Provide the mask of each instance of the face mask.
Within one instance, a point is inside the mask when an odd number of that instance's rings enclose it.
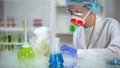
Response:
[[[83,26],[85,24],[85,20],[91,11],[90,9],[89,11],[86,15],[86,16],[83,17],[85,18],[78,17],[84,15],[81,13],[73,13],[76,14],[71,17],[71,22],[77,26]],[[76,15],[78,16],[75,16]]]

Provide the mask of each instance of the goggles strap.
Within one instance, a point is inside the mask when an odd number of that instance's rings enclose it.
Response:
[[[87,15],[82,19],[85,20],[91,11],[90,9],[89,12],[88,11]]]

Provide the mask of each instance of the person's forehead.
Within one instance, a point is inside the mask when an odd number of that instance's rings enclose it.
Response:
[[[83,6],[75,5],[68,5],[67,7],[71,9],[80,9],[85,8]]]

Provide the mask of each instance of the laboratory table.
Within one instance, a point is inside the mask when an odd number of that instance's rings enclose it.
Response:
[[[41,56],[37,57],[36,56],[34,60],[28,61],[19,61],[17,57],[17,50],[10,50],[12,51],[7,50],[5,51],[0,51],[0,68],[49,68],[49,62],[48,64],[49,57]],[[118,59],[100,59],[98,58],[99,59],[94,58],[96,59],[79,59],[79,60],[75,58],[67,56],[63,56],[64,59],[63,68],[120,68],[120,60]]]

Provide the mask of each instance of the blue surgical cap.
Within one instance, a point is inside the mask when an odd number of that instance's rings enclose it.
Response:
[[[70,5],[76,5],[85,6],[91,10],[92,12],[96,14],[97,13],[101,10],[101,5],[99,0],[66,0],[66,4],[67,6]]]

